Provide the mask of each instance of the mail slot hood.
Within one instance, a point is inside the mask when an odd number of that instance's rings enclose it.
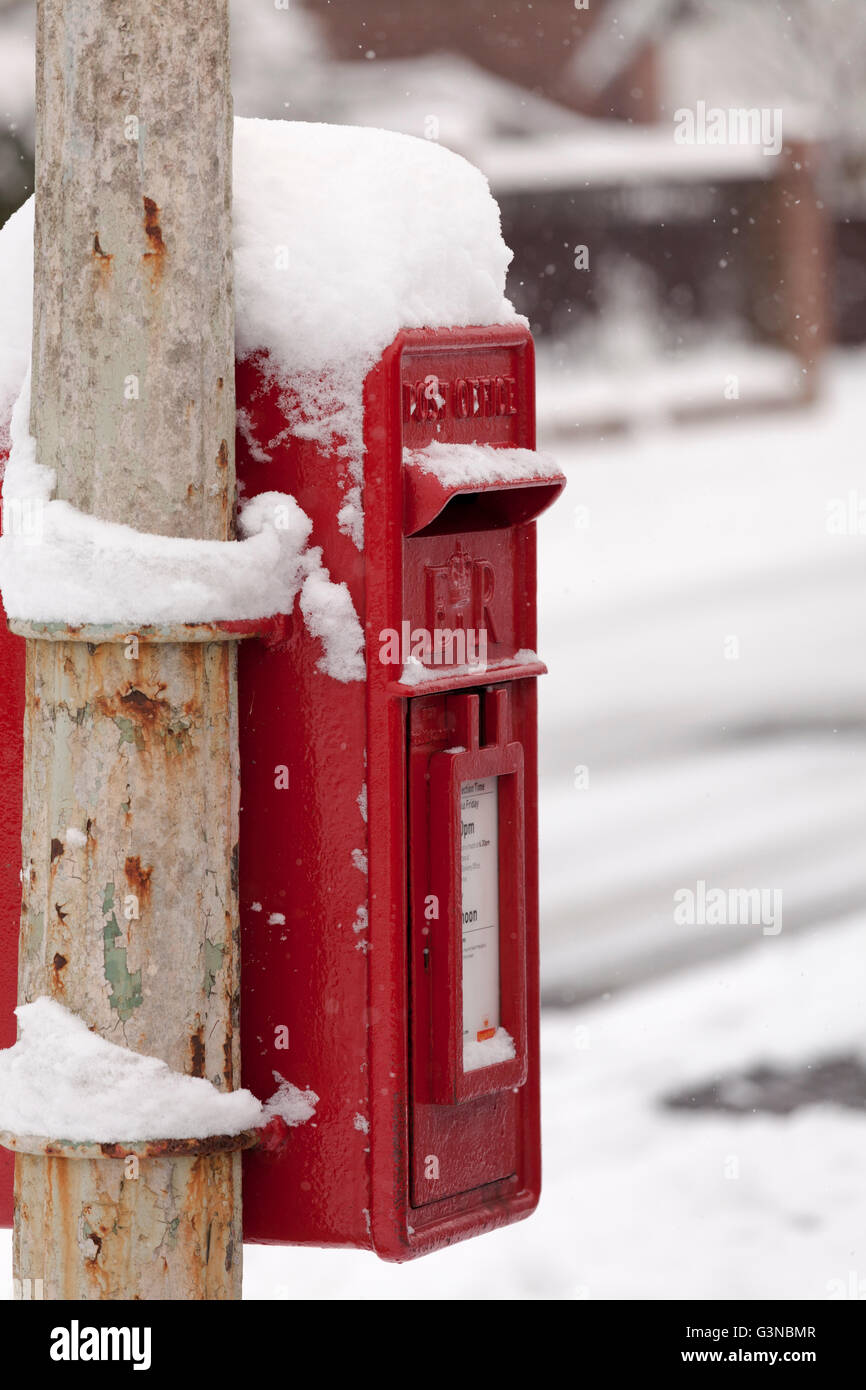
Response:
[[[567,481],[556,462],[550,456],[530,449],[433,441],[425,449],[404,449],[404,534],[408,536],[429,535],[466,530],[483,531],[524,524],[534,520],[554,502]]]

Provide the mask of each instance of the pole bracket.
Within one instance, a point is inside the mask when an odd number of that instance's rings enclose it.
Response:
[[[293,618],[289,615],[280,614],[263,619],[214,621],[201,623],[178,623],[155,625],[86,624],[74,625],[62,622],[39,622],[26,619],[8,618],[8,628],[12,634],[30,640],[61,642],[79,642],[94,646],[109,644],[128,645],[134,638],[140,643],[158,645],[239,641],[250,638],[260,639],[269,647],[284,646],[292,636]]]
[[[126,1159],[132,1156],[140,1158],[192,1158],[257,1149],[270,1153],[279,1152],[286,1143],[289,1127],[281,1116],[273,1116],[266,1125],[234,1135],[219,1135],[200,1138],[161,1139],[142,1141],[91,1142],[54,1139],[28,1135],[17,1135],[0,1130],[0,1146],[16,1153],[34,1156],[73,1159]]]

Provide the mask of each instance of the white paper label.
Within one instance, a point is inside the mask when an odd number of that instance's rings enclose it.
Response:
[[[461,791],[463,976],[463,1044],[483,1041],[494,1035],[500,1022],[499,912],[498,777],[462,783]]]

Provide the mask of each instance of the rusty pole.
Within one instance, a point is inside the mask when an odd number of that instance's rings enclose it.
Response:
[[[37,46],[37,155],[32,425],[40,462],[56,470],[58,496],[103,519],[166,535],[225,540],[232,537],[234,495],[234,337],[231,242],[231,110],[227,0],[182,0],[118,7],[114,0],[39,0]],[[125,631],[31,628],[28,639],[19,1000],[51,994],[103,1035],[230,1090],[239,1084],[237,873],[238,761],[234,645],[183,629],[163,631],[156,641]],[[240,1156],[194,1145],[183,1156],[65,1158],[30,1152],[16,1156],[15,1276],[17,1289],[40,1287],[49,1299],[227,1299],[241,1296]]]

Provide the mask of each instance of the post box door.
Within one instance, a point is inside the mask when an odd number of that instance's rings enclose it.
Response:
[[[421,697],[408,703],[409,886],[409,952],[411,979],[411,1081],[414,1101],[411,1112],[410,1201],[416,1209],[491,1184],[515,1183],[518,1164],[517,1092],[527,1078],[527,982],[524,781],[523,748],[512,735],[512,689],[505,683]]]

